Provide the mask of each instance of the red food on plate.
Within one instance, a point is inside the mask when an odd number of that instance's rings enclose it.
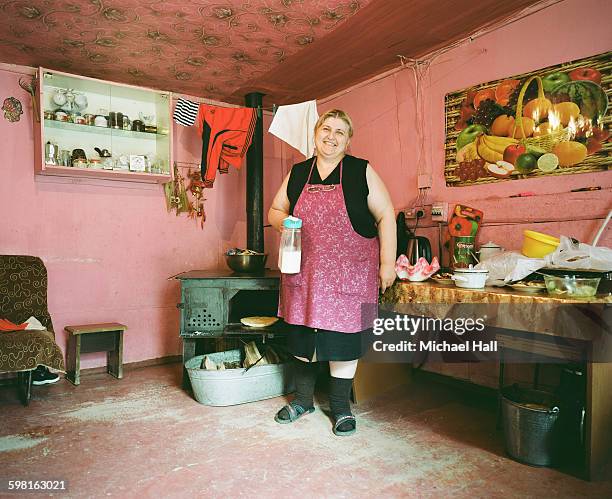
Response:
[[[400,255],[396,261],[395,268],[398,278],[403,280],[407,279],[411,281],[423,281],[430,277],[438,271],[440,267],[439,263],[436,257],[433,257],[431,264],[423,257],[419,258],[419,259],[414,266],[410,265],[408,258],[404,255]]]

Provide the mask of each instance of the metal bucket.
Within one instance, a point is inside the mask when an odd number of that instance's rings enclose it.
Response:
[[[558,420],[560,411],[558,402],[552,394],[536,390],[520,389],[515,385],[502,389],[502,413],[506,450],[511,457],[523,463],[539,466],[549,466],[556,463],[559,459],[560,440]]]

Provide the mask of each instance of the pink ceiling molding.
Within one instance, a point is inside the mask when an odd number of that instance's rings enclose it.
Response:
[[[163,0],[67,0],[0,0],[0,13],[3,28],[0,37],[0,62],[45,67],[120,82],[146,86],[187,94],[226,100],[243,84],[263,76],[283,61],[332,31],[372,0],[227,0],[222,2]]]

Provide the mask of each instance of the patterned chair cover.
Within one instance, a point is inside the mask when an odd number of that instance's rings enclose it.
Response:
[[[38,365],[43,365],[56,370],[65,371],[63,354],[55,341],[52,321],[47,308],[47,270],[39,257],[16,255],[0,255],[0,318],[7,319],[16,324],[21,324],[31,316],[35,317],[46,327],[48,331],[28,331],[0,332],[0,372],[16,372],[33,370]]]

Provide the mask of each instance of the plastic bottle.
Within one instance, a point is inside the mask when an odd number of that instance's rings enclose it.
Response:
[[[301,261],[301,235],[302,219],[290,216],[283,220],[280,246],[279,251],[279,261],[278,265],[281,273],[288,274],[300,273]]]

